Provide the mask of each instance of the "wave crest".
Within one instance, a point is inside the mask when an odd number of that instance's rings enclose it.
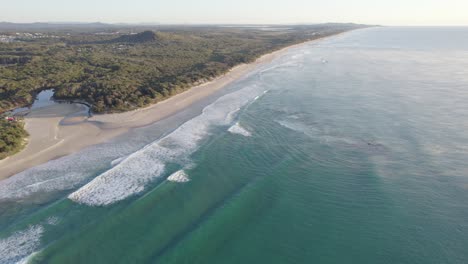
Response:
[[[188,176],[184,170],[180,170],[170,175],[167,179],[168,181],[182,183],[190,181],[190,178],[189,180]]]
[[[240,122],[238,122],[236,123],[228,129],[229,132],[234,134],[238,134],[243,136],[248,137],[252,136],[252,134],[251,132],[247,130],[238,123]]]
[[[13,234],[7,238],[0,240],[0,263],[21,263],[37,250],[40,244],[40,239],[44,231],[43,226],[39,225],[34,225],[23,231],[19,231]]]
[[[170,134],[148,145],[142,149],[133,153],[109,170],[99,176],[75,192],[69,195],[69,199],[82,204],[86,204],[92,206],[102,206],[109,205],[127,198],[143,191],[148,183],[163,175],[166,162],[180,163],[188,160],[188,156],[194,152],[205,138],[210,135],[210,130],[212,126],[220,126],[229,125],[240,108],[246,105],[263,92],[257,85],[252,85],[223,96],[219,98],[213,103],[204,108],[201,114],[183,124]]]

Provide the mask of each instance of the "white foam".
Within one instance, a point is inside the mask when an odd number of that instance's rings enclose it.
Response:
[[[40,239],[45,229],[40,225],[34,225],[23,231],[19,231],[13,234],[7,238],[0,240],[0,263],[25,263],[29,256],[36,251],[40,244]]]
[[[86,185],[70,195],[69,198],[74,201],[81,203],[98,206],[110,204],[126,198],[134,193],[138,193],[143,191],[145,185],[153,179],[153,175],[160,175],[164,170],[164,164],[163,164],[157,160],[153,161],[151,158],[152,155],[134,155],[126,159],[112,169],[105,172]],[[149,152],[146,148],[143,152]]]
[[[290,120],[274,120],[279,124],[284,127],[294,131],[302,133],[307,136],[325,143],[342,143],[350,145],[357,145],[360,143],[350,138],[336,136],[327,133],[330,133],[326,131],[322,131],[315,127],[309,126],[303,123],[299,122],[297,116],[290,116]]]
[[[111,160],[111,165],[112,167],[117,165],[120,164],[124,159],[125,161],[126,156],[122,157],[116,159],[112,161]]]
[[[236,116],[239,112],[242,109],[238,108],[232,111],[227,115],[226,122],[230,123],[233,122]]]
[[[96,171],[101,171],[107,167],[109,163],[96,162],[96,160],[112,160],[125,155],[134,148],[131,144],[106,144],[98,145],[75,154],[60,158],[24,171],[0,182],[0,201],[5,200],[23,201],[27,197],[40,193],[59,192],[73,189],[82,185],[91,177],[95,175]],[[40,199],[36,195],[35,200]]]
[[[221,126],[231,124],[234,114],[238,112],[240,108],[248,104],[252,99],[261,94],[263,90],[256,85],[252,85],[221,97],[209,106],[205,107],[200,115],[190,120],[183,124],[170,134],[148,145],[142,149],[130,155],[114,167],[97,177],[86,185],[70,195],[69,198],[76,202],[92,206],[104,206],[120,201],[143,191],[146,185],[150,182],[163,175],[164,169],[164,164],[168,162],[188,162],[188,156],[196,150],[203,139],[210,135],[210,130],[212,126],[217,125]]]
[[[297,132],[301,132],[305,134],[306,134],[309,132],[310,128],[309,128],[303,124],[297,121],[287,120],[275,120],[277,123],[284,127]],[[298,119],[294,117],[293,119]]]
[[[170,175],[167,179],[168,181],[182,183],[190,181],[190,178],[189,180],[188,176],[184,170],[180,170]]]
[[[237,122],[237,123],[230,127],[228,130],[230,133],[242,135],[246,137],[248,137],[252,136],[251,132],[250,132],[244,128]]]
[[[253,101],[256,101],[268,92],[269,92],[269,90],[265,90],[265,92],[264,90],[262,94],[255,97]]]
[[[46,222],[49,226],[50,225],[54,226],[59,224],[60,220],[60,218],[56,216],[53,216],[49,217],[46,221]]]

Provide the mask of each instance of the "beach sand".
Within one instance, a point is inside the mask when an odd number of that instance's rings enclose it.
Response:
[[[263,56],[252,63],[237,66],[224,75],[204,84],[193,87],[186,91],[149,107],[123,113],[96,115],[88,119],[84,106],[76,104],[58,104],[34,110],[25,117],[26,129],[30,135],[27,145],[24,150],[17,154],[0,161],[0,180],[4,179],[27,169],[78,151],[86,147],[107,141],[132,129],[149,125],[175,114],[209,96],[229,84],[244,77],[255,68],[271,61],[279,56],[289,49],[303,44],[293,45]]]

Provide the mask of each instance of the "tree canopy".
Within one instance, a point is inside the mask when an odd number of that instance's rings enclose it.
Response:
[[[10,121],[5,120],[5,118],[0,116],[0,160],[21,150],[25,145],[25,138],[27,137],[27,133],[24,129],[22,122]]]
[[[61,99],[86,101],[96,113],[125,111],[152,104],[185,90],[195,84],[209,80],[223,74],[236,65],[250,62],[262,55],[292,44],[298,43],[355,28],[356,25],[324,25],[284,27],[183,27],[129,28],[103,30],[42,32],[37,39],[31,32],[16,38],[16,42],[0,43],[0,113],[14,108],[31,104],[36,94],[45,89],[55,89],[54,98]],[[16,34],[12,32],[4,34]]]

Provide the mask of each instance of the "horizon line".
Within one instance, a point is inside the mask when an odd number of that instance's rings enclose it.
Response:
[[[368,24],[353,22],[304,22],[282,23],[234,23],[230,22],[218,23],[198,22],[200,23],[192,22],[180,22],[176,23],[158,22],[121,22],[83,21],[44,21],[26,22],[22,22],[0,21],[0,23],[17,24],[21,25],[34,24],[78,25],[82,24],[83,25],[95,24],[112,25],[121,26],[119,25],[138,26],[184,26],[191,25],[195,26],[200,25],[233,25],[246,26],[244,25],[253,26],[284,26],[307,25],[334,24],[351,24],[372,26],[393,27],[468,27],[468,24],[449,24],[445,25],[437,24],[426,25],[416,24],[411,25],[411,24],[400,25],[392,24]]]

